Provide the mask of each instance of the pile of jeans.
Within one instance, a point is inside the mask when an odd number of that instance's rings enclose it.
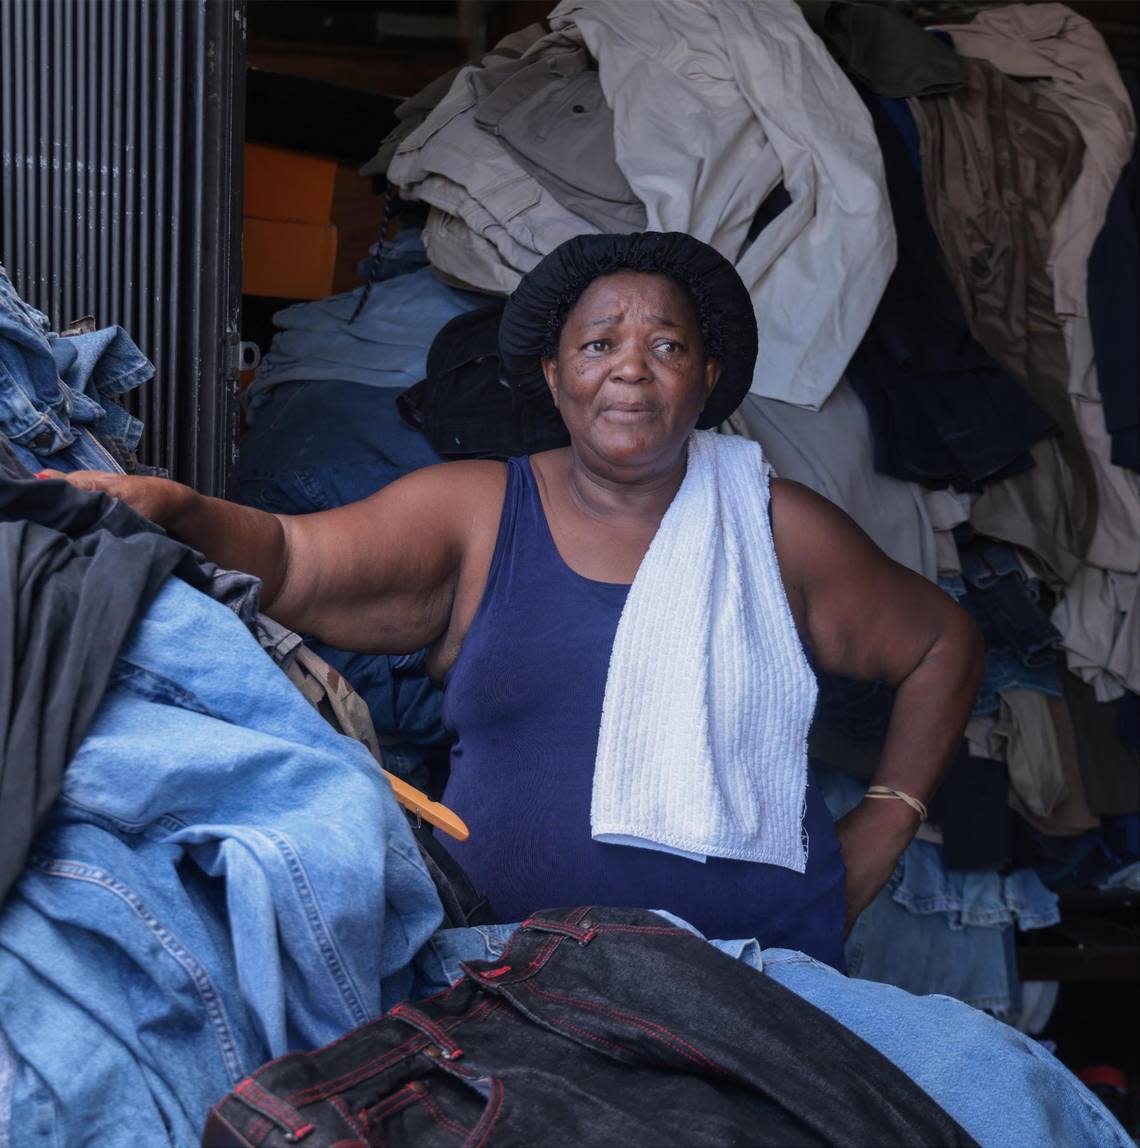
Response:
[[[120,396],[153,378],[154,368],[125,331],[116,325],[99,329],[88,319],[61,333],[51,332],[48,318],[19,297],[6,271],[0,264],[0,429],[15,456],[30,469],[51,468],[66,472],[77,469],[138,470],[134,454],[142,433],[142,423],[119,404]]]

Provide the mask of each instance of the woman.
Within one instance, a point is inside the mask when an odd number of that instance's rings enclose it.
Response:
[[[503,313],[503,360],[516,386],[545,384],[569,431],[570,446],[512,462],[457,462],[416,471],[357,504],[302,517],[277,516],[207,498],[171,481],[77,473],[69,481],[118,495],[220,564],[253,572],[264,580],[263,608],[282,623],[345,649],[399,653],[430,646],[430,672],[446,686],[445,717],[457,738],[445,801],[469,823],[473,837],[453,850],[505,921],[547,906],[592,902],[669,909],[715,936],[757,936],[764,945],[800,949],[841,968],[843,932],[886,882],[961,736],[981,670],[980,638],[966,616],[937,588],[886,558],[839,509],[795,482],[770,482],[768,554],[756,552],[746,561],[771,561],[779,576],[763,617],[786,617],[819,669],[896,685],[896,701],[875,786],[884,800],[866,800],[834,827],[814,786],[803,792],[804,869],[713,854],[700,858],[591,837],[591,793],[612,648],[631,586],[687,475],[691,434],[724,420],[749,390],[756,350],[756,330],[748,295],[733,268],[711,248],[685,235],[582,236],[560,247],[525,278]],[[776,748],[802,756],[802,744]]]

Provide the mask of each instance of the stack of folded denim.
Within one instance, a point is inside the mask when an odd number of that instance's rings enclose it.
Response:
[[[255,422],[272,389],[292,380],[352,382],[374,387],[405,388],[424,378],[428,348],[441,327],[457,315],[486,303],[481,296],[444,285],[426,266],[408,273],[398,274],[327,299],[293,305],[275,314],[274,321],[279,329],[245,396],[247,418]],[[415,238],[403,239],[405,266],[415,262]]]
[[[0,265],[0,428],[19,460],[31,469],[51,468],[66,471],[78,469],[121,471],[134,464],[133,453],[141,438],[142,424],[121,406],[116,399],[154,376],[154,367],[120,326],[98,329],[89,321],[62,335],[50,331],[49,319],[19,297],[5,270]]]

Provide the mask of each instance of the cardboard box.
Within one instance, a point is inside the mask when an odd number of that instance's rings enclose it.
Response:
[[[243,215],[263,220],[276,220],[315,224],[327,224],[331,222],[337,163],[335,159],[254,143],[245,143]]]
[[[246,217],[244,221],[242,290],[244,294],[303,300],[321,299],[331,294],[337,251],[337,228],[329,224],[290,222]]]

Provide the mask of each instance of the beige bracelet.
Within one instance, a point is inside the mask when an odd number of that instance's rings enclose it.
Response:
[[[928,816],[927,808],[919,799],[891,787],[882,785],[872,785],[867,790],[866,797],[877,799],[898,799],[903,801],[919,815],[921,822],[925,822]]]

